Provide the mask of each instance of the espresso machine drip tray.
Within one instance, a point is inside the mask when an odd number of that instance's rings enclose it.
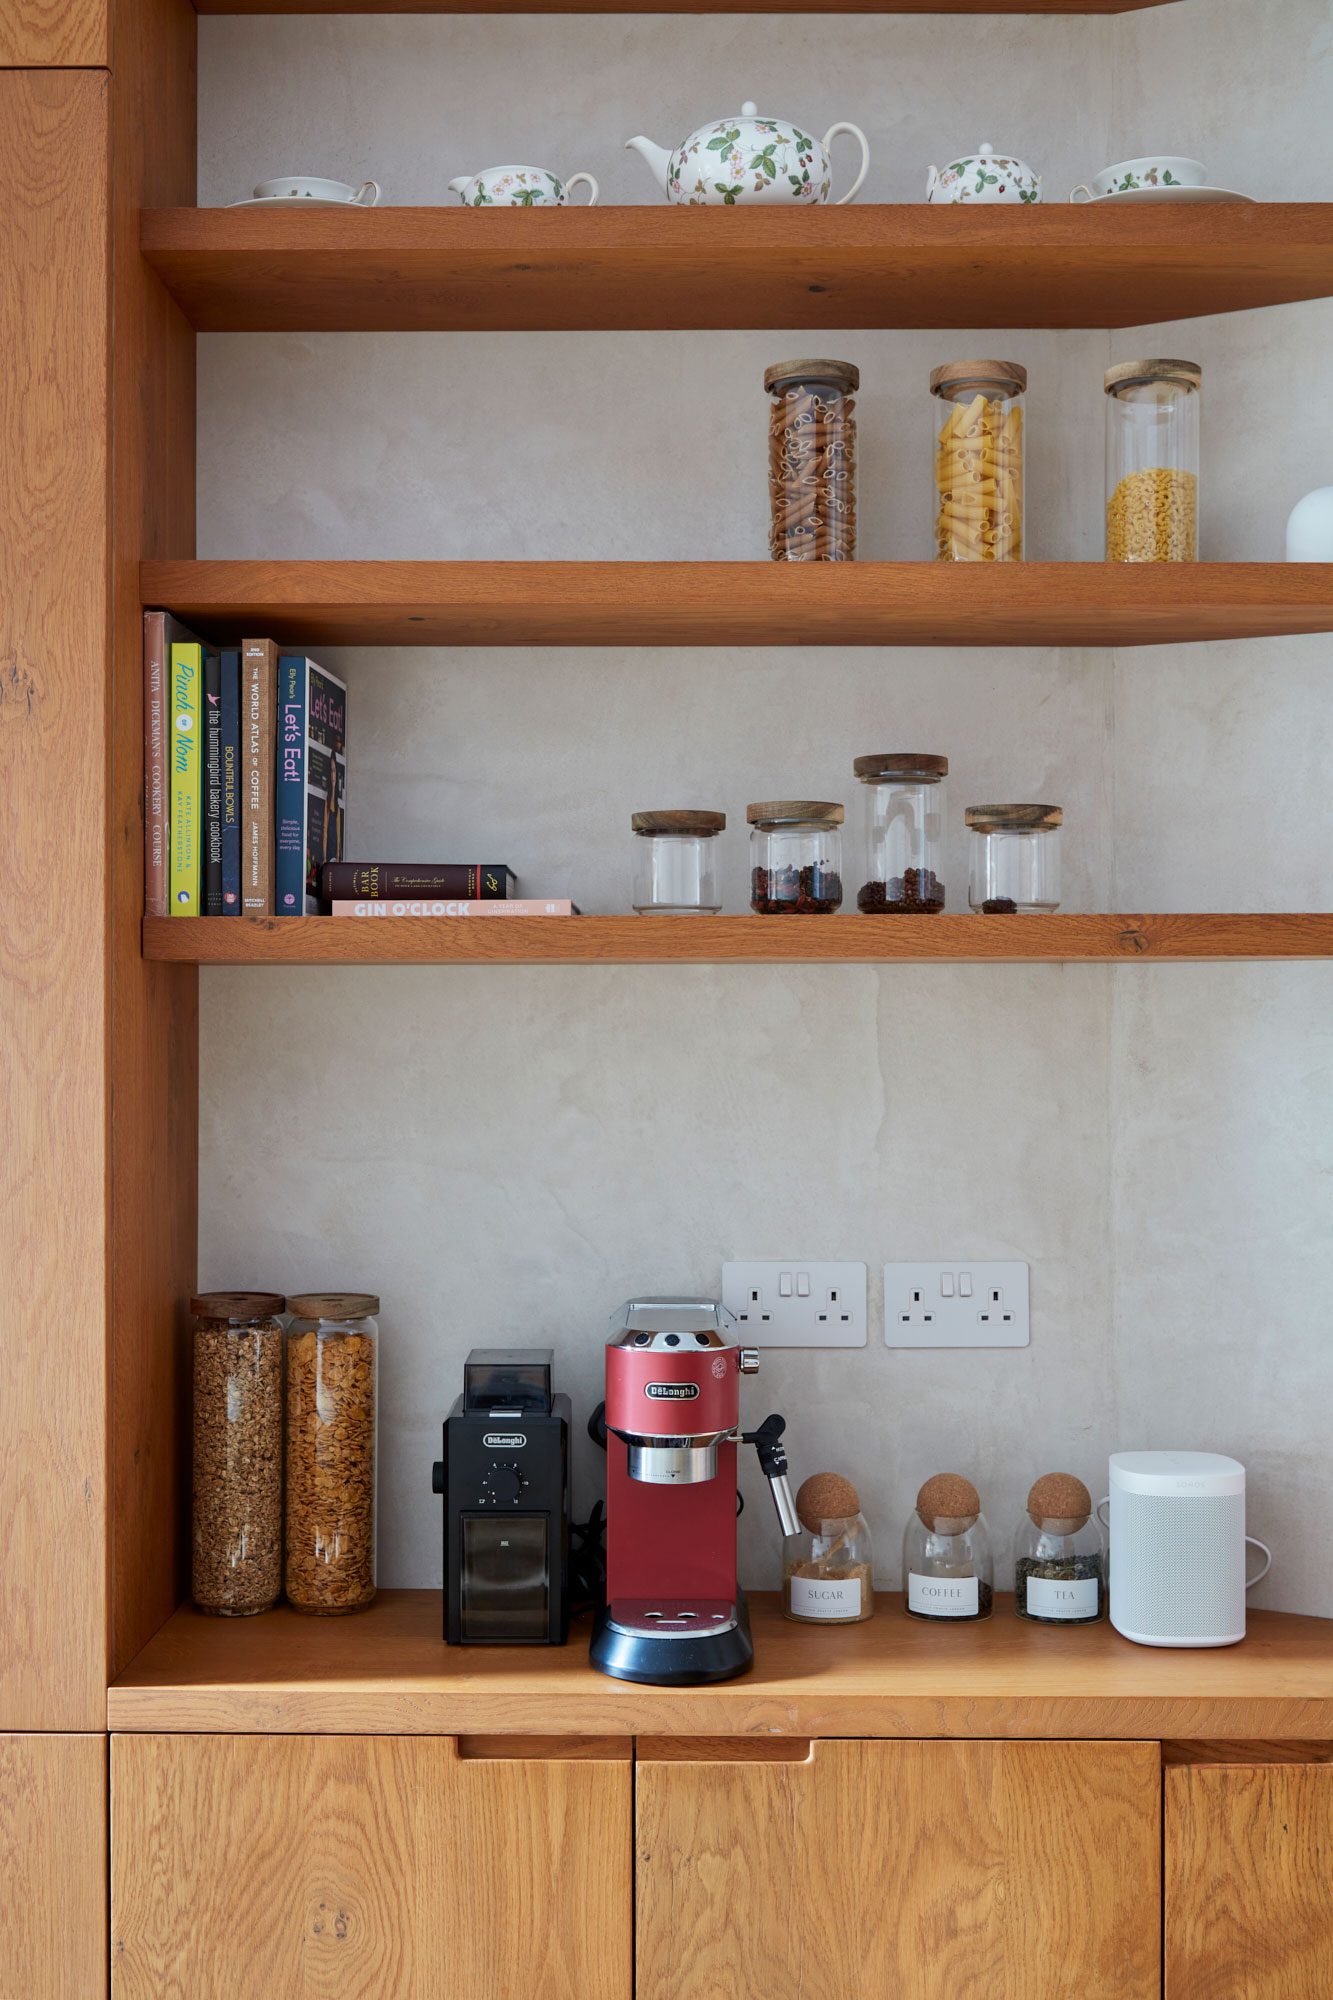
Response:
[[[669,1640],[716,1636],[735,1629],[739,1622],[736,1604],[720,1600],[689,1600],[671,1599],[649,1600],[619,1599],[611,1603],[607,1622],[611,1630],[630,1637]]]
[[[735,1603],[720,1599],[668,1598],[651,1599],[613,1598],[607,1612],[598,1618],[592,1645],[592,1664],[611,1677],[652,1685],[679,1686],[703,1685],[732,1677],[750,1665],[753,1653],[745,1595],[738,1590]]]

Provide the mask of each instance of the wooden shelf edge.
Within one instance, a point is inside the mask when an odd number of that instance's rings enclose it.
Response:
[[[930,917],[753,917],[652,918],[635,916],[406,918],[144,918],[143,953],[147,959],[208,965],[458,965],[803,964],[1109,962],[1300,959],[1333,958],[1333,912],[1191,914],[1062,914],[1028,917],[949,915]]]
[[[710,15],[718,13],[841,14],[875,13],[890,16],[929,13],[1002,16],[1019,13],[1076,17],[1114,15],[1170,4],[1170,0],[900,0],[887,7],[879,0],[780,0],[726,0],[723,6],[706,5],[706,0],[584,0],[570,7],[565,0],[495,0],[480,10],[473,0],[193,0],[196,13],[206,15],[385,13],[443,14],[480,12],[505,16],[515,13],[660,13]]]

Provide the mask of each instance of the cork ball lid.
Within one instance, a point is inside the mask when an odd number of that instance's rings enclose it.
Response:
[[[946,1535],[965,1533],[974,1525],[981,1512],[979,1496],[973,1484],[963,1476],[952,1473],[941,1473],[927,1480],[917,1495],[917,1512],[927,1529]]]
[[[796,1496],[797,1513],[803,1527],[812,1534],[819,1534],[825,1522],[855,1518],[860,1512],[859,1497],[853,1484],[841,1475],[826,1472],[812,1475],[803,1482]]]
[[[1027,1508],[1033,1523],[1048,1533],[1066,1535],[1077,1533],[1087,1523],[1092,1511],[1091,1496],[1085,1484],[1074,1475],[1056,1472],[1042,1476],[1033,1484],[1028,1497]]]

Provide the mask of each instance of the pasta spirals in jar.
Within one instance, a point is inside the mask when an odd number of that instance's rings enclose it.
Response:
[[[934,449],[934,534],[936,559],[943,561],[1019,561],[1024,555],[1024,412],[1022,398],[1027,386],[1026,370],[1017,363],[982,359],[947,363],[933,370],[930,379]]]
[[[827,360],[799,360],[774,365],[765,371],[764,383],[771,399],[769,432],[770,552],[773,561],[850,561],[856,554],[856,430],[854,392],[859,388],[859,371],[854,364]]]

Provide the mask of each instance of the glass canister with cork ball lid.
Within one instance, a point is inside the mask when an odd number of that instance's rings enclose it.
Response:
[[[854,760],[854,773],[860,782],[864,881],[857,895],[857,909],[864,914],[936,914],[945,908],[945,889],[941,877],[948,757],[931,753],[898,753],[862,755]]]
[[[1061,891],[1060,845],[1063,816],[1061,807],[1038,803],[989,804],[966,808],[965,818],[969,833],[969,904],[974,912],[993,915],[1046,914],[1058,909]]]
[[[751,906],[756,914],[832,914],[840,907],[843,897],[841,828],[844,817],[843,805],[826,801],[790,800],[751,803],[746,810],[750,826]]]
[[[726,828],[726,813],[710,810],[676,809],[633,813],[631,822],[634,835],[632,906],[638,914],[715,914],[722,908],[717,879],[716,836]]]
[[[1197,363],[1170,359],[1118,363],[1106,372],[1106,558],[1113,562],[1195,561],[1198,555],[1201,368]]]
[[[1022,561],[1024,554],[1025,490],[1024,478],[1026,370],[1019,363],[979,358],[943,364],[931,372],[935,553],[937,561]]]
[[[765,371],[764,384],[770,399],[769,443],[770,551],[773,561],[851,561],[856,553],[856,444],[855,393],[859,387],[859,371],[854,364],[832,360],[804,359],[776,364]]]
[[[860,1508],[857,1490],[844,1476],[823,1472],[805,1479],[796,1496],[796,1510],[802,1531],[785,1539],[783,1569],[783,1612],[794,1621],[824,1624],[862,1622],[873,1616],[874,1604],[871,1537]]]
[[[283,1331],[279,1316],[286,1308],[282,1296],[263,1293],[212,1293],[193,1296],[193,1391],[192,1596],[199,1610],[220,1617],[244,1617],[268,1611],[277,1603],[282,1582],[282,1441]]]
[[[1018,1528],[1015,1549],[1015,1608],[1017,1615],[1033,1622],[1056,1625],[1097,1623],[1105,1614],[1106,1552],[1088,1489],[1077,1477],[1064,1473],[1051,1473],[1036,1480],[1028,1496],[1027,1510]]]
[[[345,1615],[368,1607],[376,1595],[377,1364],[379,1299],[373,1295],[331,1293],[291,1296],[287,1345],[287,1479],[285,1591],[292,1608],[313,1615]]]
[[[993,1562],[989,1534],[975,1485],[959,1474],[941,1473],[927,1480],[918,1493],[916,1508],[905,1530],[903,1562],[907,1614],[920,1619],[957,1621],[990,1617],[993,1607]]]

